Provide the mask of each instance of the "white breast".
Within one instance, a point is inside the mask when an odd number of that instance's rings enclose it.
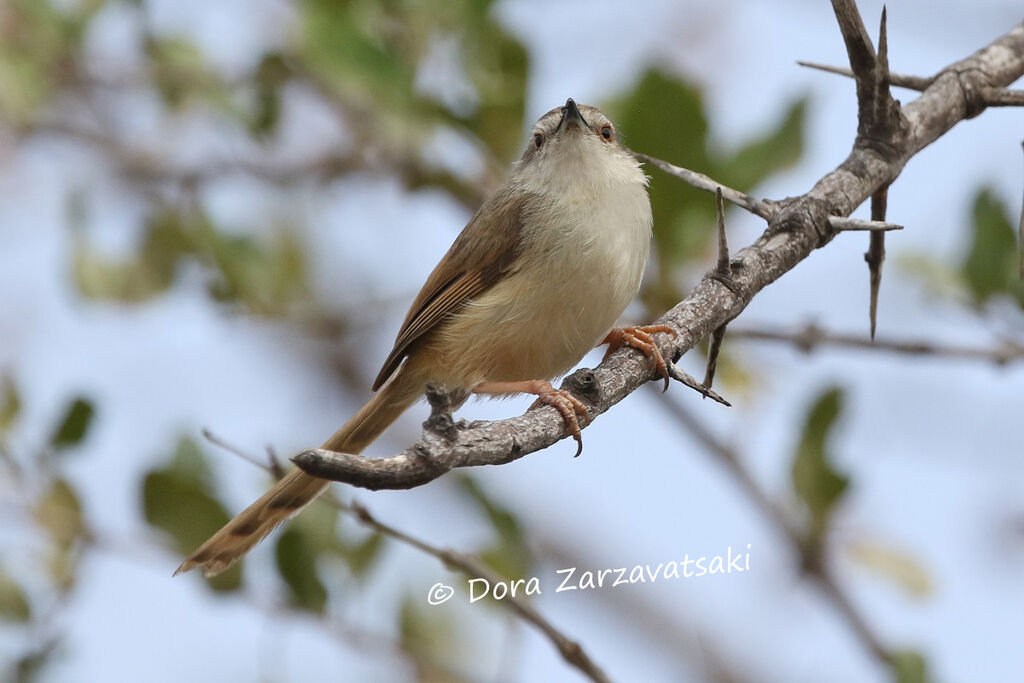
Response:
[[[451,350],[446,382],[450,385],[472,386],[478,382],[550,379],[565,373],[602,340],[637,292],[649,253],[652,219],[645,178],[635,161],[630,158],[609,173],[599,168],[565,181],[524,188],[538,198],[525,217],[518,270],[466,307],[448,327],[443,346]]]

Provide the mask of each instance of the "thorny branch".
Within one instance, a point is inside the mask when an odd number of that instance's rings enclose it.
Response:
[[[328,504],[370,529],[436,558],[448,569],[459,571],[472,578],[484,578],[492,585],[505,580],[473,556],[453,550],[440,548],[378,520],[366,507],[357,501],[345,502],[329,491],[321,498]],[[529,600],[520,595],[510,594],[500,602],[522,619],[536,628],[550,641],[568,663],[576,668],[591,680],[600,683],[607,683],[609,679],[599,666],[593,662],[579,643],[565,635],[538,612]],[[207,430],[203,430],[204,437],[212,443],[270,472],[279,478],[284,472],[272,451],[268,453],[268,459],[265,463]]]
[[[722,197],[769,221],[767,230],[753,243],[732,256],[730,286],[708,274],[687,297],[655,322],[673,328],[677,336],[656,336],[663,356],[674,361],[721,325],[738,316],[756,294],[849,226],[851,212],[878,190],[891,184],[912,157],[963,120],[975,116],[987,106],[978,93],[985,88],[1004,88],[1024,74],[1024,22],[970,56],[941,70],[919,97],[899,110],[899,134],[881,141],[859,137],[848,157],[801,196],[775,201],[757,199],[728,188],[703,175],[642,155],[647,162],[712,193],[722,186]],[[309,449],[293,459],[310,474],[373,489],[402,489],[424,484],[457,467],[504,464],[550,446],[566,435],[562,419],[554,408],[544,407],[501,421],[451,424],[444,429],[428,428],[418,442],[393,457],[373,458]],[[624,349],[611,355],[596,368],[576,372],[562,386],[574,391],[590,412],[580,425],[585,426],[655,376],[645,358],[637,352]],[[836,0],[835,6],[856,73],[865,64],[874,68],[874,55],[852,2]],[[881,228],[888,224],[866,223]]]

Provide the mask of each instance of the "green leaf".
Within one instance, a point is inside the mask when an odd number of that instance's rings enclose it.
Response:
[[[896,683],[926,683],[931,679],[928,675],[926,661],[920,653],[913,651],[899,651],[890,655],[890,664],[896,677]]]
[[[792,466],[792,479],[795,492],[805,505],[810,515],[809,533],[813,539],[819,539],[826,528],[831,511],[848,486],[848,479],[832,467],[829,441],[837,419],[841,411],[843,394],[837,386],[823,392],[812,405],[807,415],[800,441],[796,449]]]
[[[105,258],[93,252],[80,235],[76,234],[74,242],[73,278],[78,289],[85,297],[132,302],[142,301],[165,291],[172,284],[182,257],[196,251],[195,234],[204,217],[198,212],[187,212],[171,206],[162,206],[147,217],[141,248],[133,259],[118,261]]]
[[[211,257],[218,274],[211,286],[211,293],[214,298],[225,301],[236,301],[243,304],[253,313],[268,315],[285,311],[296,302],[308,298],[305,255],[303,247],[292,230],[278,230],[271,245],[261,245],[249,237],[223,235],[208,225],[201,230],[199,248]]]
[[[24,592],[18,583],[5,571],[0,568],[0,619],[12,622],[25,623],[31,619],[31,607]]]
[[[495,158],[503,160],[518,157],[523,141],[523,123],[529,62],[526,48],[484,13],[462,33],[465,62],[469,77],[477,92],[478,105],[472,115],[464,119],[469,129],[491,149]]]
[[[92,403],[85,398],[77,397],[67,407],[57,429],[51,434],[50,445],[57,450],[77,446],[84,438],[92,422],[95,411]]]
[[[264,138],[272,134],[276,129],[280,118],[281,108],[281,88],[287,83],[290,73],[284,56],[278,53],[268,53],[262,59],[255,75],[256,93],[255,108],[248,122],[250,132],[257,137]]]
[[[770,175],[797,163],[803,154],[804,125],[808,101],[808,97],[802,97],[791,103],[777,128],[764,136],[748,143],[731,159],[719,162],[721,181],[741,191],[748,191]]]
[[[420,667],[429,666],[429,661],[443,661],[454,658],[459,642],[457,637],[455,624],[450,617],[450,611],[437,606],[428,607],[425,595],[416,597],[408,595],[403,598],[399,614],[399,642],[404,650],[421,656],[415,660]],[[421,669],[418,680],[445,680],[441,678],[432,677]]]
[[[10,374],[4,374],[0,383],[0,435],[8,431],[14,424],[21,410],[21,403],[20,394],[16,382]]]
[[[34,517],[41,526],[48,531],[52,538],[60,544],[67,545],[73,542],[84,530],[81,505],[78,495],[69,483],[61,478],[56,478],[48,490],[36,503],[34,509]]]
[[[152,79],[167,106],[173,109],[181,108],[193,97],[199,97],[224,109],[231,109],[227,91],[217,74],[206,65],[202,54],[196,45],[186,38],[180,36],[170,37],[156,37],[148,34],[144,47],[150,62]]]
[[[323,612],[327,599],[327,591],[317,573],[317,551],[302,527],[292,525],[288,527],[280,536],[275,547],[275,557],[278,571],[290,590],[292,604],[299,608],[319,614]]]
[[[464,474],[458,480],[461,491],[477,504],[485,513],[496,533],[497,537],[493,543],[477,553],[483,561],[508,579],[519,579],[527,576],[533,563],[533,558],[525,539],[521,525],[512,511],[492,500],[473,478]]]
[[[181,438],[172,459],[163,467],[151,470],[144,476],[142,484],[142,500],[147,523],[171,536],[175,551],[184,555],[192,551],[230,520],[230,516],[214,495],[205,455],[191,439]],[[220,591],[237,590],[241,585],[241,565],[236,565],[227,571],[208,580],[212,589]]]
[[[345,545],[341,552],[354,576],[358,578],[365,578],[380,556],[381,551],[384,547],[382,534],[375,532],[367,535],[365,539]]]
[[[962,274],[975,303],[980,306],[996,295],[1008,295],[1024,308],[1024,282],[1018,272],[1019,254],[1013,227],[1010,221],[1008,209],[999,201],[990,189],[982,189],[976,194],[972,211],[973,222],[971,243],[968,255],[962,266]]]

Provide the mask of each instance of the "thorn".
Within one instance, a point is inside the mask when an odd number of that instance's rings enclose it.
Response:
[[[708,389],[711,387],[716,370],[719,355],[726,328],[725,323],[715,329],[712,334],[709,345],[708,356],[705,376],[703,386]]]
[[[694,378],[671,362],[667,367],[672,378],[693,389],[706,398],[710,398],[715,401],[727,407],[731,407],[731,403],[709,388],[702,385]]]
[[[883,127],[888,125],[888,105],[891,99],[889,88],[889,67],[887,53],[886,9],[883,5],[880,21],[878,47],[874,67],[874,126]]]
[[[728,277],[731,273],[730,266],[729,248],[728,247],[724,211],[724,204],[722,192],[722,188],[720,186],[716,188],[716,204],[718,235],[718,254],[717,271],[720,275]]]
[[[830,227],[834,232],[851,231],[880,231],[884,232],[905,229],[902,225],[881,221],[859,219],[837,216],[828,216],[828,222]]]
[[[864,257],[869,266],[870,288],[869,318],[870,322],[870,336],[874,341],[877,323],[877,310],[882,272],[882,265],[885,257],[884,232],[873,231],[870,236],[869,248]],[[884,221],[887,209],[887,198],[888,184],[874,193],[871,198],[871,217],[873,221]]]

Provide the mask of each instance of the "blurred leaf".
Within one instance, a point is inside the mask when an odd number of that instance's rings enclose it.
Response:
[[[279,537],[275,547],[275,557],[278,571],[290,590],[292,604],[299,608],[316,613],[323,613],[327,598],[327,591],[317,575],[317,553],[302,527],[288,526]]]
[[[415,597],[407,595],[403,598],[399,614],[399,641],[403,650],[419,655],[415,660],[418,670],[417,681],[441,681],[446,679],[437,677],[442,673],[429,668],[429,661],[441,661],[453,659],[457,652],[459,642],[455,630],[455,625],[449,616],[451,612],[435,607],[427,607],[425,596]]]
[[[21,403],[20,394],[16,383],[12,376],[5,373],[0,381],[0,435],[10,430],[19,415],[21,408]]]
[[[55,586],[60,593],[67,593],[73,588],[76,582],[78,565],[81,554],[73,545],[66,543],[56,543],[51,548],[47,560],[47,568]]]
[[[54,652],[59,641],[51,641],[33,649],[19,657],[12,669],[15,673],[13,677],[14,683],[31,683],[42,680],[42,674],[51,660],[51,656]]]
[[[142,496],[145,518],[150,525],[168,534],[174,541],[173,548],[182,555],[192,551],[229,521],[230,517],[223,506],[214,496],[206,457],[192,439],[181,438],[173,456],[165,467],[150,470],[144,477],[142,484]],[[241,585],[241,564],[236,564],[230,570],[208,580],[212,589],[220,591],[237,590]]]
[[[276,231],[267,245],[247,236],[228,235],[218,230],[202,210],[163,205],[147,218],[142,246],[135,258],[120,262],[108,260],[96,255],[79,239],[75,249],[74,276],[79,289],[86,297],[127,301],[141,301],[160,293],[172,285],[180,263],[187,257],[197,258],[213,275],[210,286],[211,294],[216,300],[239,303],[254,313],[268,315],[283,313],[296,302],[308,298],[307,270],[303,245],[293,231],[282,228]]]
[[[962,266],[962,274],[976,304],[984,304],[993,296],[1003,294],[1011,296],[1020,306],[1024,308],[1024,281],[1020,278],[1018,270],[1019,258],[1014,229],[1010,221],[1008,209],[999,201],[990,189],[983,189],[976,194],[973,206],[972,241],[968,255]]]
[[[37,522],[48,531],[54,540],[63,545],[69,545],[81,534],[84,528],[82,517],[82,510],[78,495],[66,480],[59,478],[54,480],[49,489],[37,502],[34,509],[34,516]]]
[[[520,523],[512,511],[492,500],[473,478],[467,475],[461,475],[458,480],[461,490],[484,511],[497,534],[497,538],[493,544],[477,553],[480,559],[507,578],[512,580],[524,578],[528,575],[532,562],[532,556],[526,543]]]
[[[915,597],[926,597],[932,593],[933,587],[930,575],[918,561],[902,550],[868,541],[860,541],[850,545],[848,549],[852,558],[866,568],[890,580]]]
[[[734,158],[720,163],[722,181],[742,191],[747,191],[767,177],[776,172],[794,165],[799,161],[803,153],[804,124],[808,102],[808,97],[803,97],[791,102],[777,128],[761,138],[750,142],[740,149]]]
[[[70,8],[63,2],[59,8],[55,3],[41,0],[6,0],[2,7],[0,27],[0,118],[10,125],[28,124],[47,101],[76,58],[76,54],[89,21],[102,4],[96,1],[74,3]]]
[[[172,284],[180,259],[186,254],[195,251],[194,240],[197,218],[194,213],[187,213],[171,206],[161,206],[146,219],[145,232],[141,247],[135,259],[122,262],[113,261],[94,254],[80,238],[76,238],[72,275],[79,290],[87,298],[112,299],[130,302],[142,301],[164,291]]]
[[[412,108],[414,97],[412,60],[419,56],[397,48],[403,37],[402,31],[417,28],[397,22],[392,23],[387,15],[389,8],[383,5],[354,2],[343,3],[332,0],[307,0],[301,4],[304,28],[304,39],[301,46],[304,63],[331,87],[338,90],[342,97],[388,114],[406,113]]]
[[[283,56],[278,53],[268,53],[262,59],[255,75],[256,93],[255,109],[249,121],[249,131],[258,137],[267,137],[275,131],[280,118],[281,106],[281,89],[288,81],[290,73]]]
[[[915,252],[910,250],[893,255],[896,265],[903,271],[922,282],[928,294],[941,299],[963,299],[964,291],[964,282],[959,268],[940,260],[925,252]]]
[[[770,175],[795,163],[802,153],[807,99],[801,98],[790,104],[780,123],[761,137],[748,143],[733,155],[711,149],[709,142],[709,124],[704,110],[703,95],[696,87],[679,78],[657,69],[650,69],[642,76],[632,91],[610,106],[630,148],[706,174],[741,191],[749,191]],[[651,174],[650,194],[654,219],[654,233],[657,250],[659,280],[648,284],[642,296],[649,309],[659,312],[675,304],[682,297],[676,274],[679,267],[695,260],[708,258],[713,244],[715,216],[714,198],[652,167],[647,170]]]
[[[92,403],[86,399],[78,397],[69,404],[57,428],[51,436],[50,445],[57,450],[77,446],[85,436],[91,424],[95,411]]]
[[[160,37],[148,35],[145,44],[145,52],[150,61],[152,79],[167,106],[173,109],[180,108],[193,97],[200,97],[209,102],[226,110],[231,110],[231,105],[228,92],[218,75],[206,64],[200,51],[194,43],[182,36]]]
[[[896,683],[925,683],[931,679],[927,673],[927,667],[925,659],[920,653],[913,651],[899,651],[890,655],[890,662],[896,677]]]
[[[523,143],[523,129],[526,89],[529,66],[528,54],[525,47],[493,20],[485,8],[484,11],[471,13],[471,23],[464,24],[461,44],[465,53],[464,61],[469,77],[477,92],[478,104],[473,114],[464,119],[469,129],[490,148],[494,157],[501,160],[516,158]]]
[[[251,312],[259,314],[272,314],[286,311],[293,302],[303,299],[308,293],[305,257],[302,245],[291,231],[281,230],[276,233],[274,242],[268,246],[261,246],[251,238],[223,235],[207,225],[201,233],[201,249],[211,256],[217,268],[218,276],[211,287],[211,294],[218,300],[237,301],[245,305]]]
[[[342,554],[354,576],[358,578],[365,578],[378,559],[383,546],[383,538],[381,534],[375,532],[368,535],[361,541],[345,545]]]
[[[795,453],[792,468],[792,476],[794,491],[805,504],[810,514],[810,535],[817,540],[826,528],[831,510],[848,486],[848,479],[834,470],[830,462],[832,458],[829,452],[829,441],[842,405],[842,391],[836,386],[823,392],[816,400],[807,414],[801,438]]]
[[[339,524],[340,512],[337,508],[322,502],[316,502],[304,510],[302,514],[290,522],[289,528],[298,530],[301,534],[306,550],[312,557],[319,558],[327,554],[341,559],[356,580],[365,578],[378,557],[383,546],[382,537],[376,532],[367,534],[360,540],[347,540],[342,533],[342,528]]]
[[[14,579],[5,571],[0,568],[0,618],[7,621],[24,623],[29,621],[31,617],[31,608],[25,593]]]

